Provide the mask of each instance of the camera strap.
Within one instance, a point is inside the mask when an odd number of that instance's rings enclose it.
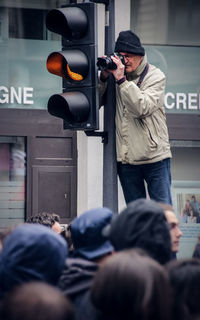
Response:
[[[147,63],[143,71],[140,76],[138,83],[137,81],[137,86],[140,88],[142,82],[147,73],[149,68],[149,64]]]

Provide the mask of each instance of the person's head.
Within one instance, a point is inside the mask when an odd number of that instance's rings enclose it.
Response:
[[[56,284],[64,267],[68,252],[67,242],[59,235],[58,235],[52,230],[41,225],[33,224],[23,224],[23,225],[16,227],[5,239],[2,250],[0,254],[0,294],[3,295],[19,284],[36,280],[46,282],[50,284]]]
[[[60,218],[58,214],[45,212],[41,212],[36,215],[28,217],[26,221],[28,223],[36,224],[40,224],[52,229],[53,230],[57,233],[60,234],[62,230],[61,226],[60,225]]]
[[[74,311],[72,306],[69,300],[55,287],[51,285],[40,282],[32,282],[24,284],[18,286],[13,290],[7,294],[3,300],[1,314],[1,319],[8,320],[71,320],[75,319],[74,315]]]
[[[179,250],[179,245],[180,237],[182,236],[182,232],[179,227],[179,222],[177,217],[175,214],[172,206],[168,204],[160,203],[161,206],[164,210],[167,221],[169,225],[170,230],[171,240],[172,251],[173,253],[177,253]]]
[[[173,314],[173,318],[176,320],[189,320],[200,319],[200,305],[199,301],[200,275],[200,259],[190,258],[192,259],[184,259],[174,260],[170,262],[165,266],[169,274],[170,283],[172,288]]]
[[[196,200],[196,198],[194,194],[191,198],[191,199],[194,203]]]
[[[129,73],[135,71],[140,64],[145,54],[145,51],[141,44],[139,37],[134,33],[130,30],[126,30],[128,31],[122,31],[120,32],[115,45],[115,52],[117,52],[121,54],[124,58],[125,68],[126,73]]]
[[[125,209],[118,215],[113,218],[110,226],[106,227],[103,232],[108,238],[110,240],[116,251],[132,248],[142,248],[152,257],[162,264],[168,262],[171,258],[171,241],[169,227],[163,210],[154,200],[139,199],[129,203]]]
[[[84,258],[90,260],[95,260],[104,257],[104,256],[113,252],[113,247],[109,241],[102,235],[102,231],[105,226],[110,223],[113,213],[110,209],[104,207],[102,208],[97,208],[89,210],[83,213],[78,217],[73,220],[70,226],[71,236],[74,249],[73,252],[74,257],[79,257]]]
[[[163,266],[145,254],[132,249],[119,252],[109,257],[96,273],[91,291],[91,298],[94,305],[100,313],[100,319],[109,320],[138,319],[143,320],[164,320],[170,319],[170,289],[167,274]]]

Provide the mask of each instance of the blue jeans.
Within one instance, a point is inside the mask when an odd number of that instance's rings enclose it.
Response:
[[[172,204],[171,193],[171,180],[170,163],[170,159],[168,158],[161,161],[149,164],[138,165],[124,164],[120,162],[117,163],[117,168],[119,177],[124,195],[126,203],[128,203],[139,198],[146,198],[146,193],[144,181],[146,181],[148,191],[150,198],[156,201],[165,203]]]

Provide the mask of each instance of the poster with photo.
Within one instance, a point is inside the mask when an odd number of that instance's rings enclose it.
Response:
[[[191,181],[183,182],[185,181],[180,181],[173,184],[172,188],[173,204],[175,212],[179,220],[181,230],[183,234],[180,240],[180,244],[178,256],[180,258],[188,257],[192,257],[193,252],[196,244],[200,237],[200,182],[195,181]]]
[[[200,214],[199,210],[200,206],[200,193],[184,193],[186,194],[181,193],[179,194],[177,194],[177,210],[181,216],[182,220],[182,223],[200,223]]]

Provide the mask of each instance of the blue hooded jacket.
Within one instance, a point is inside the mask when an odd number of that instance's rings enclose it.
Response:
[[[67,257],[68,251],[67,243],[62,237],[46,227],[41,225],[27,224],[19,226],[10,233],[5,240],[3,246],[2,251],[0,254],[0,296],[2,296],[8,291],[18,284],[31,281],[43,281],[50,284],[56,284],[61,273],[64,267],[65,261]]]

